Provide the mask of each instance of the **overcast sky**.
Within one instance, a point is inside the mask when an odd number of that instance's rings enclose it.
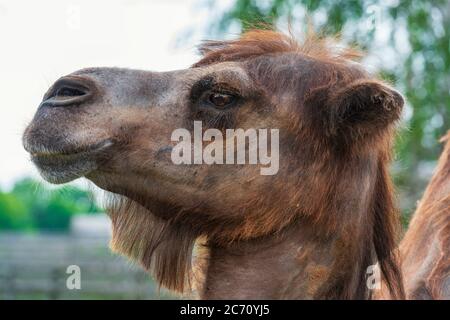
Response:
[[[30,121],[46,90],[57,78],[81,68],[96,66],[112,66],[144,69],[161,71],[189,67],[197,58],[194,44],[205,35],[197,32],[187,45],[176,45],[177,41],[189,30],[204,25],[208,18],[208,11],[198,6],[199,0],[133,0],[76,1],[48,0],[31,1],[23,0],[0,0],[0,143],[1,148],[0,165],[0,189],[9,188],[15,180],[23,176],[37,174],[21,144],[21,136],[26,124]]]

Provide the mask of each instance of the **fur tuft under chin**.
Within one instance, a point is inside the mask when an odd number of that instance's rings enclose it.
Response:
[[[108,213],[112,221],[112,238],[110,244],[111,249],[115,252],[127,256],[139,264],[154,277],[160,285],[168,289],[188,296],[196,294],[193,267],[193,251],[197,236],[181,224],[163,220],[155,216],[147,209],[131,199],[111,193],[107,200]]]

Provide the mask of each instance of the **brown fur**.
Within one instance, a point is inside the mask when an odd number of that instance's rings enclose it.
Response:
[[[402,267],[405,278],[405,286],[407,290],[409,299],[450,299],[450,183],[450,130],[442,141],[446,143],[437,167],[429,185],[425,191],[423,198],[420,202],[404,238],[401,243]]]

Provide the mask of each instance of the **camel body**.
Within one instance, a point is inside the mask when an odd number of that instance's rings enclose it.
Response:
[[[414,299],[450,299],[450,130],[442,140],[446,143],[435,172],[411,221],[408,229],[400,245],[400,250],[402,259],[401,268],[403,273],[407,298]]]

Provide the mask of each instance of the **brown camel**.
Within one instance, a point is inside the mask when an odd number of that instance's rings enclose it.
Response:
[[[401,268],[404,275],[405,288],[407,293],[407,298],[414,299],[450,299],[450,130],[442,140],[447,142],[435,172],[429,185],[426,190],[423,198],[420,202],[416,212],[411,221],[407,232],[400,245],[402,260]]]
[[[64,183],[83,176],[111,194],[109,213],[113,223],[112,248],[139,262],[163,287],[202,298],[341,299],[371,298],[372,294],[366,283],[369,269],[378,262],[384,282],[392,298],[405,297],[395,249],[398,226],[398,214],[394,207],[391,182],[387,171],[394,127],[404,104],[400,94],[365,71],[355,60],[357,52],[332,46],[328,41],[309,37],[300,45],[290,37],[271,31],[251,31],[237,40],[205,42],[200,48],[203,58],[189,69],[162,73],[112,68],[94,68],[81,70],[59,79],[47,92],[33,120],[24,133],[24,146],[45,179],[53,183]],[[184,128],[193,131],[193,121],[201,121],[204,130],[213,128],[224,132],[228,129],[275,128],[279,130],[279,171],[274,175],[260,175],[260,165],[187,164],[175,165],[170,157],[174,144],[170,137],[175,129]]]
[[[400,244],[401,270],[403,275],[406,298],[411,299],[450,299],[450,130],[442,140],[446,144],[434,174],[416,211],[410,223],[407,231]],[[375,299],[388,299],[392,298],[387,287],[383,286],[380,291],[375,292]]]

